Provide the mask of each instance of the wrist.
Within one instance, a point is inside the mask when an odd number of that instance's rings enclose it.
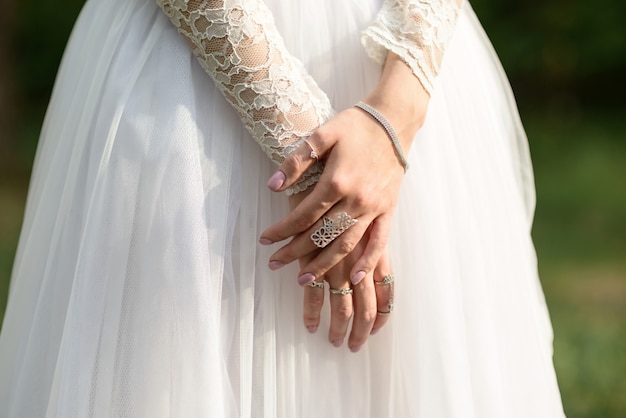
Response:
[[[415,135],[423,124],[430,97],[422,85],[409,68],[398,56],[390,53],[388,57],[379,82],[367,98],[363,101],[374,108],[388,120],[395,130],[404,151],[408,153],[411,144]]]

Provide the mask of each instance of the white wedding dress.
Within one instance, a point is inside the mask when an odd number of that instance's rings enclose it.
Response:
[[[395,309],[389,324],[355,355],[345,347],[335,348],[326,340],[327,310],[318,334],[309,335],[301,320],[302,289],[296,283],[296,265],[271,273],[266,264],[273,249],[257,245],[261,231],[288,213],[286,196],[269,192],[265,184],[276,167],[249,134],[257,119],[235,112],[192,53],[191,49],[154,0],[88,0],[76,25],[61,66],[41,135],[0,341],[0,417],[301,417],[536,418],[564,416],[552,363],[551,327],[538,278],[530,232],[534,203],[533,179],[526,140],[505,75],[468,3],[462,5],[437,78],[432,80],[432,97],[426,121],[413,143],[389,245],[396,281]],[[383,0],[266,0],[287,50],[300,61],[328,98],[320,97],[316,123],[362,99],[377,82],[381,65],[368,57],[359,36],[375,19]],[[302,138],[315,126],[307,126],[288,140]],[[270,138],[265,131],[254,137]]]

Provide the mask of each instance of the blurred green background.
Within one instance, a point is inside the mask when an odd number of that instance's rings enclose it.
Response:
[[[626,81],[626,3],[615,0],[474,0],[472,4],[499,54],[511,80],[528,134],[535,167],[538,199],[534,235],[539,258],[541,276],[555,331],[555,363],[566,412],[569,417],[626,417],[626,101]],[[50,0],[0,0],[0,209],[0,320],[5,307],[10,273],[20,228],[29,176],[43,117],[63,48],[83,0],[69,0],[61,4]]]

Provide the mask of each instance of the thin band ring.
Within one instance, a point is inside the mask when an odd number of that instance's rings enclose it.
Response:
[[[330,293],[332,294],[346,296],[344,295],[352,294],[353,292],[353,288],[349,288],[339,289],[329,288]]]
[[[309,141],[305,139],[304,142],[305,143],[308,145],[311,150],[309,157],[316,160],[316,163],[319,159],[319,155]]]

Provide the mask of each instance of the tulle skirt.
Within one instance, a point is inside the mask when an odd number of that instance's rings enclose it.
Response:
[[[396,279],[396,308],[388,325],[357,354],[331,345],[324,334],[329,320],[326,306],[318,333],[310,336],[301,320],[302,289],[296,283],[296,265],[271,273],[266,264],[274,249],[257,245],[260,232],[287,213],[286,196],[271,193],[264,184],[275,168],[259,149],[153,0],[89,0],[80,16],[64,56],[41,135],[0,343],[0,417],[307,417],[534,418],[563,416],[552,360],[551,328],[538,278],[530,231],[534,202],[533,178],[526,140],[506,78],[469,5],[465,5],[434,90],[425,125],[417,135],[409,157],[411,167],[404,180],[389,245]],[[366,57],[358,37],[379,9],[381,0],[270,0],[269,4],[290,52],[300,58],[339,111],[364,97],[375,85],[381,68]]]

